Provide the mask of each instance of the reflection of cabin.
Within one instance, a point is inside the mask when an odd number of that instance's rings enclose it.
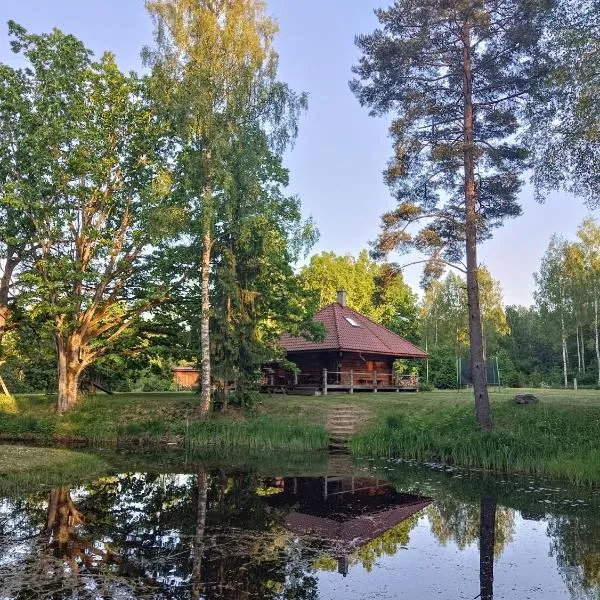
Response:
[[[197,387],[199,380],[199,370],[193,367],[185,366],[180,366],[172,368],[174,382],[177,390],[185,390]]]
[[[322,323],[326,330],[324,340],[317,342],[286,334],[281,335],[280,343],[287,352],[287,359],[296,365],[300,372],[294,373],[275,365],[264,368],[263,389],[270,391],[291,391],[308,394],[321,393],[325,394],[329,391],[396,391],[407,390],[416,391],[418,387],[418,377],[411,375],[398,375],[392,366],[397,359],[427,359],[427,353],[396,334],[346,306],[346,295],[344,291],[339,291],[337,302],[325,307],[315,315],[315,320]]]
[[[286,516],[285,529],[297,535],[318,538],[329,554],[338,560],[338,570],[346,575],[348,563],[348,555],[420,511],[432,502],[430,498],[396,492],[390,484],[382,480],[368,477],[336,477],[327,476],[316,478],[287,478],[273,482],[280,487],[280,493],[268,497],[268,503],[277,506],[294,506],[294,510]]]

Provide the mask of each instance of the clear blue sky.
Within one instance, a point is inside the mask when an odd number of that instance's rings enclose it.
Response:
[[[269,0],[269,9],[279,22],[280,32],[276,45],[281,57],[280,76],[294,88],[309,93],[309,110],[302,122],[298,142],[286,160],[291,172],[291,191],[301,197],[305,213],[314,217],[322,237],[315,251],[332,250],[338,253],[356,253],[378,234],[380,214],[394,206],[380,175],[391,153],[386,120],[371,119],[348,90],[350,70],[358,55],[353,42],[355,34],[372,31],[376,23],[372,9],[387,3],[371,0]],[[114,51],[121,68],[140,70],[139,49],[152,41],[152,26],[141,0],[5,0],[0,3],[0,61],[16,64],[9,49],[5,23],[11,18],[32,31],[41,32],[56,27],[76,35],[97,53],[107,50]],[[562,194],[553,194],[544,205],[535,204],[530,188],[522,193],[524,216],[509,223],[480,248],[480,257],[503,287],[505,303],[529,304],[532,300],[533,277],[552,232],[573,236],[578,225],[588,213],[581,202]],[[410,267],[405,278],[416,287],[420,275],[418,267]]]

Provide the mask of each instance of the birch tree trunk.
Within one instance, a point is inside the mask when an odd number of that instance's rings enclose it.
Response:
[[[212,236],[213,216],[213,194],[212,179],[210,175],[210,167],[212,156],[211,148],[204,148],[203,153],[203,159],[207,174],[203,189],[202,224],[203,229],[202,235],[201,278],[201,304],[200,327],[201,359],[201,388],[200,417],[207,418],[211,408],[211,387],[212,383],[211,372],[210,321],[210,277],[212,246],[213,242]]]
[[[581,332],[580,336],[581,346],[582,366],[582,370],[585,374],[586,370],[585,348],[583,326],[581,326]]]
[[[594,326],[596,341],[596,363],[598,367],[598,385],[600,385],[600,342],[598,339],[598,298],[594,298]]]
[[[580,345],[580,328],[579,323],[577,323],[576,328],[576,341],[577,345],[578,365],[578,372],[581,372],[582,368],[582,359]]]
[[[463,123],[464,149],[465,221],[467,279],[467,287],[469,318],[469,332],[471,352],[472,377],[474,392],[477,423],[481,429],[488,430],[493,427],[487,385],[483,347],[483,338],[478,277],[477,248],[477,216],[474,153],[474,129],[471,52],[471,25],[468,21],[463,27],[462,33],[464,74],[463,81],[464,118]]]
[[[209,232],[206,232],[203,239],[201,275],[201,367],[201,400],[200,413],[201,417],[206,418],[210,412],[211,402],[211,367],[210,344],[210,298],[209,294],[210,288],[211,237]]]
[[[564,383],[564,387],[567,388],[568,386],[568,370],[567,361],[567,340],[566,336],[564,320],[564,316],[561,311],[561,323],[562,345],[563,367]]]

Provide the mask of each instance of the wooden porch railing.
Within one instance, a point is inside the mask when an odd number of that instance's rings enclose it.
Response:
[[[343,387],[349,389],[349,393],[353,393],[355,388],[371,388],[375,393],[380,388],[388,387],[407,388],[418,388],[419,377],[411,375],[402,375],[397,373],[379,372],[375,371],[369,372],[356,372],[352,370],[346,371],[330,371],[323,368],[322,377],[322,389],[323,395],[327,395],[329,388],[336,388]]]

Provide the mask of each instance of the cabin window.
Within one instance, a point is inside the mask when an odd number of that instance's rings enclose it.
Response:
[[[360,327],[360,325],[353,319],[350,317],[346,316],[344,317],[349,324],[354,327]]]

